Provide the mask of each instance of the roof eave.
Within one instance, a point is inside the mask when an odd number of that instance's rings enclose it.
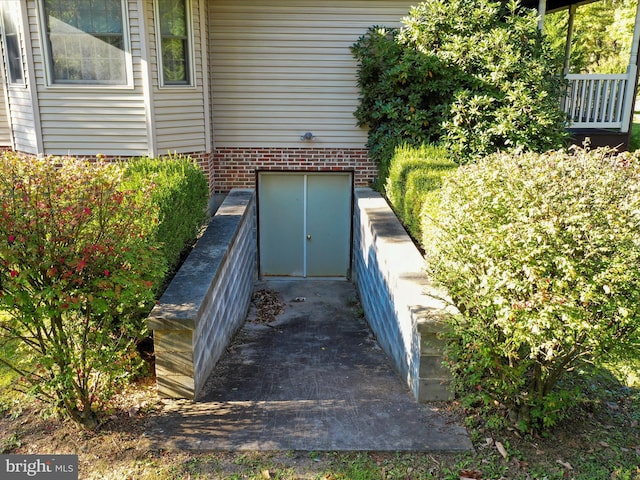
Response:
[[[572,5],[578,6],[595,2],[600,0],[578,0],[580,1],[572,0],[547,0],[546,4],[546,12],[549,13],[567,8]],[[522,3],[524,6],[537,9],[539,5],[539,0],[523,0]]]

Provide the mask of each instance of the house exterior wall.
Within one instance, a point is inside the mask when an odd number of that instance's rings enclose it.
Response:
[[[207,47],[206,42],[207,35],[206,22],[206,2],[202,0],[190,0],[192,24],[191,36],[193,49],[191,59],[193,66],[194,79],[193,86],[161,86],[159,69],[155,19],[152,0],[146,0],[145,5],[145,18],[147,26],[150,64],[152,113],[155,142],[155,150],[159,156],[169,152],[186,153],[211,151],[208,96],[206,58]]]
[[[12,125],[16,150],[32,154],[93,156],[99,153],[109,157],[126,157],[142,155],[162,155],[171,152],[194,154],[205,171],[209,171],[210,136],[206,60],[205,0],[191,0],[191,4],[194,86],[163,88],[159,84],[153,0],[125,0],[130,46],[130,84],[123,86],[76,85],[48,84],[45,54],[43,50],[43,27],[38,0],[28,0],[23,8],[25,33],[22,48],[32,54],[24,57],[25,65],[30,65],[26,85],[6,87],[9,120],[4,121],[0,110],[0,147],[4,142],[1,130]]]
[[[366,157],[367,130],[357,127],[353,114],[358,104],[359,91],[356,83],[357,65],[349,48],[373,25],[398,26],[402,17],[407,15],[411,2],[406,0],[332,0],[320,2],[309,0],[281,0],[277,2],[266,2],[259,0],[209,0],[210,76],[214,147],[213,172],[216,191],[227,191],[232,188],[250,188],[254,186],[256,169],[277,170],[354,170],[356,186],[365,186],[375,177],[375,165]],[[300,139],[308,131],[315,136],[310,140]]]
[[[42,46],[42,32],[44,28],[41,21],[38,2],[34,0],[28,0],[29,12],[30,40],[32,45],[32,57],[35,67],[35,80],[39,109],[40,133],[44,151],[39,153],[50,155],[95,155],[99,153],[109,156],[129,156],[149,154],[149,141],[143,85],[142,60],[144,55],[141,42],[144,31],[141,7],[143,3],[138,0],[126,0],[131,54],[132,86],[54,85],[47,85],[45,64],[46,60]]]
[[[375,178],[377,174],[377,166],[368,158],[368,151],[365,147],[355,148],[323,148],[301,147],[278,148],[274,147],[222,147],[215,149],[215,153],[212,176],[215,180],[214,185],[216,192],[225,192],[235,188],[244,188],[248,185],[254,185],[257,170],[266,171],[341,171],[354,173],[354,186],[368,186]]]
[[[28,153],[38,154],[38,146],[36,104],[33,88],[33,84],[30,80],[30,76],[33,72],[33,63],[28,53],[31,49],[27,19],[31,18],[31,8],[17,0],[6,0],[19,5],[15,11],[19,12],[20,18],[15,20],[19,31],[19,43],[24,67],[25,84],[9,84],[5,83],[3,87],[5,95],[4,102],[6,122],[2,127],[11,129],[7,145],[11,145],[14,149]],[[4,77],[6,80],[6,58],[3,43],[2,58],[2,68]]]
[[[4,69],[0,69],[0,147],[11,147],[11,135],[7,111],[6,92],[6,85],[4,75]]]
[[[18,88],[11,85],[8,89],[8,99],[9,113],[14,139],[14,148],[19,151],[34,154],[38,153],[35,123],[36,125],[36,121],[32,98],[29,88]]]
[[[7,86],[8,121],[16,150],[32,154],[121,157],[144,155],[159,156],[175,152],[194,156],[208,175],[216,192],[255,186],[255,169],[332,170],[354,171],[356,186],[369,185],[377,171],[366,153],[367,130],[357,127],[353,113],[358,105],[357,66],[349,48],[372,24],[395,26],[408,11],[411,0],[329,0],[321,3],[308,0],[281,0],[275,3],[258,0],[190,0],[193,84],[188,86],[161,86],[153,0],[125,0],[130,46],[130,84],[122,86],[50,84],[47,79],[47,60],[43,45],[43,21],[38,0],[21,0],[26,86]],[[300,138],[307,132],[314,134],[310,141]],[[3,123],[0,111],[0,144]]]

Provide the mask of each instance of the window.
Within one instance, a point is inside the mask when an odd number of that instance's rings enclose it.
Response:
[[[190,50],[187,0],[157,0],[158,34],[160,45],[160,59],[163,85],[187,85],[191,84],[190,64],[189,60]]]
[[[2,12],[1,23],[4,40],[7,69],[7,74],[9,83],[14,84],[24,84],[24,75],[20,39],[16,22],[19,17],[19,13],[17,9],[20,5],[17,3],[6,3],[2,5]]]
[[[50,79],[52,83],[120,84],[127,84],[126,57],[126,43],[122,0],[43,0],[43,10],[45,19],[50,71]]]

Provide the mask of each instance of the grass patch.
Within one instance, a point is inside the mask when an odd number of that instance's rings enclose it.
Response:
[[[13,387],[20,376],[1,361],[6,358],[8,360],[14,358],[18,353],[18,345],[17,341],[9,341],[0,344],[0,413],[10,410],[14,404],[18,401],[21,395],[14,390]],[[6,313],[0,311],[0,322],[6,319]]]

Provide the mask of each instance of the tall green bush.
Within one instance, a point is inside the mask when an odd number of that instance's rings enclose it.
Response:
[[[461,163],[481,157],[491,152],[526,150],[543,151],[560,146],[564,137],[565,114],[560,110],[560,98],[564,91],[564,83],[560,76],[561,62],[537,29],[536,11],[522,8],[517,1],[503,2],[487,0],[427,0],[411,8],[402,28],[397,31],[374,26],[353,45],[352,51],[359,65],[358,82],[361,92],[361,103],[355,113],[359,125],[368,127],[371,156],[381,167],[380,178],[385,178],[391,153],[396,146],[406,143],[412,145],[443,142]]]
[[[123,165],[125,169],[123,188],[143,195],[151,185],[148,202],[158,210],[158,221],[150,234],[160,246],[160,254],[164,257],[169,271],[175,270],[186,248],[191,245],[206,222],[209,192],[207,180],[204,174],[191,158],[180,155],[171,155],[163,158],[141,158],[131,159]]]
[[[566,373],[585,361],[600,361],[608,357],[636,355],[640,345],[640,156],[599,150],[587,151],[579,149],[571,152],[559,151],[540,155],[531,153],[517,155],[497,154],[457,170],[443,185],[441,209],[437,225],[426,216],[424,244],[432,274],[446,286],[462,315],[452,320],[448,355],[456,385],[469,399],[482,402],[488,407],[505,406],[522,428],[550,426],[577,400],[574,394],[563,389],[562,381]]]
[[[390,171],[386,187],[387,196],[394,210],[413,238],[419,242],[422,238],[422,216],[425,204],[432,204],[439,196],[438,192],[444,177],[457,167],[445,148],[432,145],[425,145],[418,147],[401,146],[396,149],[390,163]]]
[[[64,159],[41,160],[5,153],[0,156],[0,312],[0,342],[19,346],[16,357],[0,359],[21,376],[20,384],[80,424],[92,429],[97,425],[105,402],[119,386],[137,372],[140,363],[135,343],[146,331],[141,315],[154,299],[153,288],[165,275],[165,265],[150,234],[157,219],[156,212],[145,196],[151,191],[148,187],[141,196],[122,189],[122,170],[119,166]]]
[[[398,42],[398,30],[375,26],[370,28],[352,47],[352,52],[359,64],[358,83],[361,92],[360,103],[354,114],[358,121],[358,125],[369,128],[368,139],[369,154],[379,167],[380,188],[384,186],[395,148],[404,145],[419,146],[425,143],[435,143],[441,136],[441,122],[446,110],[446,104],[453,92],[454,84],[451,80],[452,72],[434,55],[427,56]]]

